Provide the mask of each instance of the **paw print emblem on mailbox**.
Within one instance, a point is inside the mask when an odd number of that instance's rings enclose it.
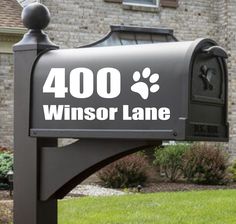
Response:
[[[135,83],[131,86],[131,90],[136,93],[138,93],[141,97],[142,99],[147,100],[149,96],[150,93],[157,93],[160,87],[157,83],[157,82],[159,79],[159,74],[156,73],[152,74],[151,73],[151,69],[147,67],[143,70],[142,74],[138,71],[134,72],[133,77],[133,79]]]

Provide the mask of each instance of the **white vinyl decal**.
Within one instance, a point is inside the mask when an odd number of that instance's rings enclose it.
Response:
[[[77,69],[73,69],[70,74],[70,92],[73,97],[78,98],[88,98],[93,94],[94,88],[93,73],[90,69],[84,68],[75,68]]]
[[[100,97],[105,98],[115,98],[118,96],[119,96],[121,89],[121,80],[120,73],[117,69],[111,68],[102,68],[104,69],[100,69],[97,74],[97,92]]]
[[[88,98],[92,96],[94,92],[94,75],[91,69],[85,68],[74,68],[70,73],[69,79],[70,89],[70,93],[73,97],[81,99]],[[109,98],[109,99],[118,97],[120,93],[121,89],[121,78],[119,70],[112,68],[107,67],[99,70],[97,74],[97,91],[98,95],[102,98]],[[52,68],[50,71],[48,76],[44,84],[43,89],[43,93],[54,93],[54,98],[65,98],[65,94],[68,93],[68,89],[65,85],[65,68]]]
[[[50,94],[54,94],[54,98],[66,98],[67,94],[69,94],[78,100],[78,106],[80,101],[80,100],[85,99],[86,100],[96,94],[102,99],[111,100],[120,96],[122,90],[122,84],[121,74],[119,70],[115,68],[109,67],[102,68],[98,70],[96,76],[91,69],[83,67],[79,68],[74,68],[68,75],[68,81],[66,81],[66,72],[65,68],[53,68],[51,69],[43,86],[43,93]],[[61,104],[43,105],[43,109],[45,120],[66,120],[64,121],[73,120],[89,120],[87,121],[98,120],[102,121],[107,120],[116,120],[117,117],[122,117],[122,120],[127,121],[147,121],[154,120],[166,121],[171,118],[171,110],[167,107],[156,107],[156,103],[153,107],[133,107],[130,105],[125,104],[118,107],[103,107],[95,107],[91,106],[84,107],[80,107],[69,105],[67,101],[66,105]],[[141,71],[135,71],[132,76],[134,83],[129,86],[126,83],[124,86],[129,89],[126,90],[134,92],[140,98],[147,101],[151,93],[156,93],[159,91],[160,87],[158,83],[159,78],[159,74],[155,73],[152,73],[150,68],[146,67]],[[64,102],[60,100],[59,102]]]
[[[156,73],[152,74],[151,73],[151,69],[147,67],[143,70],[142,75],[141,75],[139,71],[136,71],[133,75],[133,79],[135,82],[136,83],[132,85],[131,88],[132,91],[139,94],[142,98],[142,99],[147,100],[151,91],[152,94],[158,92],[159,88],[160,88],[158,84],[155,83],[159,80],[159,74]],[[149,87],[148,83],[152,85]],[[143,78],[143,82],[142,80]]]
[[[57,98],[65,98],[65,93],[69,92],[67,87],[65,87],[65,69],[63,68],[52,68],[47,78],[43,87],[43,93],[54,93],[54,97]],[[54,83],[54,87],[53,85]]]

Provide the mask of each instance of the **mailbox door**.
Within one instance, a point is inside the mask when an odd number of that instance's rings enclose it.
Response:
[[[194,54],[191,68],[190,91],[189,120],[189,129],[188,133],[190,139],[195,140],[200,138],[204,140],[220,140],[227,141],[228,139],[227,107],[227,70],[225,60],[227,56],[226,52],[212,41],[206,41],[198,46]]]

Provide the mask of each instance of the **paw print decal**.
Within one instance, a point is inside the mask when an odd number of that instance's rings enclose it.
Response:
[[[132,91],[139,94],[144,100],[148,99],[150,92],[153,93],[154,93],[158,92],[159,88],[160,88],[158,84],[155,83],[159,80],[159,74],[156,73],[152,74],[151,73],[151,69],[147,67],[143,70],[142,75],[141,75],[139,71],[134,72],[133,77],[134,82],[135,80],[135,84],[132,85],[131,88]]]

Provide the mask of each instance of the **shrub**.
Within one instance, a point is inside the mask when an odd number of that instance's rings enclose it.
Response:
[[[7,178],[7,173],[11,170],[13,169],[13,155],[9,153],[3,152],[5,153],[0,153],[0,178],[2,179]]]
[[[106,187],[119,188],[134,187],[145,184],[148,178],[147,170],[149,166],[147,161],[145,157],[143,155],[139,154],[136,153],[128,156],[116,161],[102,169],[98,174],[99,179],[103,182],[101,183]]]
[[[190,150],[186,151],[183,157],[183,173],[189,182],[193,182],[203,184],[221,184],[225,183],[227,175],[228,162],[228,158],[224,152],[218,147],[207,144],[193,144]]]
[[[229,171],[231,175],[232,180],[235,182],[236,182],[236,159],[229,168]]]
[[[155,157],[154,163],[155,165],[159,165],[163,170],[165,174],[166,177],[171,181],[176,181],[182,174],[182,158],[184,154],[189,147],[189,145],[185,144],[179,144],[175,145],[170,145],[163,148],[156,148],[154,155]]]
[[[10,150],[4,147],[1,147],[0,145],[0,153],[3,153],[11,151]]]

